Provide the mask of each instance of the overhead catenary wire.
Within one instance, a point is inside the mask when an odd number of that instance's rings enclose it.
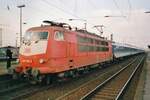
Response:
[[[116,7],[120,12],[121,15],[124,16],[123,12],[118,5],[119,4],[115,1],[117,0],[113,0],[114,3]]]
[[[41,0],[44,2],[50,6],[51,6],[63,12],[76,18],[82,19],[84,19],[74,14],[63,9],[51,3],[46,0]],[[95,26],[95,24],[90,22],[86,20],[86,23],[91,24],[89,25]],[[111,33],[112,33],[112,32],[111,31]]]
[[[130,0],[126,0],[128,1],[129,11],[129,17],[130,19],[132,8],[132,6]]]
[[[72,16],[77,18],[81,18],[80,17],[66,10],[62,9],[62,8],[55,5],[51,3],[46,0],[41,0],[50,6],[56,8],[64,13]]]
[[[76,16],[77,11],[77,7],[78,1],[76,0],[73,2],[75,3],[74,6],[74,13]]]
[[[72,12],[68,10],[71,10],[69,9],[67,10],[61,7],[62,6],[55,5],[55,2],[54,4],[47,0],[41,0],[41,1],[46,3],[48,6],[53,7],[62,12],[69,15],[73,16],[74,18],[85,19],[81,17],[80,17],[74,13],[73,14],[73,10]],[[37,8],[38,9],[34,9],[36,7],[32,7],[31,4],[28,3],[32,1],[33,0],[23,0],[24,3],[25,1],[25,3],[27,6],[28,7],[32,8],[29,10],[34,10],[32,9],[36,10],[38,14],[39,12],[42,16],[42,14],[48,15],[51,15],[48,11],[44,10],[40,10]],[[21,2],[17,0],[12,0],[13,2],[12,1],[10,6],[14,6],[12,7],[17,8],[15,7],[21,3],[23,2]],[[96,24],[91,23],[93,22],[86,21],[87,23],[93,26]],[[4,1],[2,1],[6,3],[5,4],[7,3]],[[76,6],[75,7],[77,7],[77,3]],[[25,19],[28,20],[28,19],[29,18]],[[78,8],[74,8],[76,9]]]
[[[61,0],[59,0],[59,1],[61,5],[62,7],[62,5],[68,10],[71,12],[72,12],[72,14],[76,15],[77,11],[77,9],[78,5],[77,7],[78,1],[76,0],[74,0],[73,4],[74,2],[74,5],[70,6],[65,3]]]
[[[72,13],[67,10],[63,9],[62,8],[55,5],[51,3],[46,0],[41,0],[50,6],[55,8],[66,14],[73,16],[75,18],[82,19],[84,19],[80,17],[75,14]]]
[[[92,3],[94,2],[90,0],[87,0],[94,9],[97,9],[97,5],[96,7],[95,3]]]
[[[37,14],[41,16],[43,16],[43,15],[48,17],[49,15],[50,20],[52,18],[51,15],[53,15],[53,12],[48,11],[48,9],[45,10],[45,9],[38,8],[31,5],[32,4],[31,1],[33,0],[31,0],[25,4],[27,5],[26,9],[28,9],[33,12],[34,12],[34,15]],[[26,17],[26,20],[31,20],[32,19],[29,15],[27,19]],[[42,4],[40,5],[45,7],[45,3],[40,3]],[[44,5],[43,6],[43,4],[44,4]],[[59,12],[58,11],[58,13],[59,13]],[[44,20],[44,19],[43,18],[43,20]]]
[[[129,10],[133,9],[132,8],[132,6],[130,0],[128,0]]]

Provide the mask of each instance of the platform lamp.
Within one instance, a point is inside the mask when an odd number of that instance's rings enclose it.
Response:
[[[126,18],[126,16],[115,16],[111,15],[107,15],[103,17],[106,17],[104,18],[115,17],[119,17]]]
[[[20,10],[20,45],[21,47],[22,35],[22,8],[26,6],[24,4],[22,5],[17,6]]]
[[[150,13],[150,11],[145,11],[147,12],[143,12],[146,13]]]
[[[150,45],[148,45],[149,50],[150,49]]]

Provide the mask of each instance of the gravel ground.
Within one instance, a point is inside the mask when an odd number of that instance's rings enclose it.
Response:
[[[143,100],[144,84],[145,84],[146,76],[146,68],[147,64],[146,61],[143,67],[142,71],[140,75],[139,80],[136,91],[134,98],[134,100]]]
[[[49,89],[44,91],[42,91],[37,93],[29,97],[23,99],[26,100],[54,100],[59,97],[67,93],[72,90],[77,88],[78,87],[91,80],[95,77],[99,76],[100,75],[105,72],[110,71],[115,69],[113,68],[121,68],[121,66],[115,65],[116,66],[112,66],[108,68],[101,70],[96,70],[94,71],[90,74],[85,75],[81,77],[75,78],[64,82],[60,82],[54,83],[56,84]]]

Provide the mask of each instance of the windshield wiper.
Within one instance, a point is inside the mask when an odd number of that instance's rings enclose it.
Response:
[[[29,46],[31,43],[31,41],[29,40],[24,40],[23,42],[24,44]]]
[[[40,40],[36,40],[35,43],[38,43],[39,41]]]

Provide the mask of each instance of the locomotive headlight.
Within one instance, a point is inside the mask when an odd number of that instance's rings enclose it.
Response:
[[[40,59],[39,62],[41,64],[42,64],[46,61],[44,59]]]

